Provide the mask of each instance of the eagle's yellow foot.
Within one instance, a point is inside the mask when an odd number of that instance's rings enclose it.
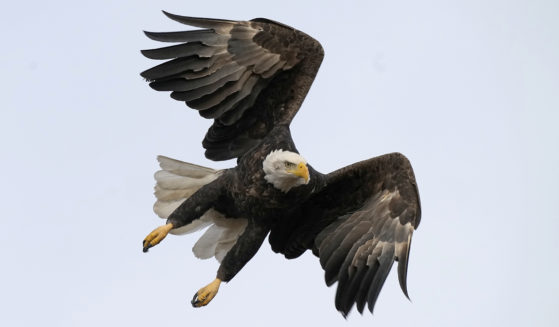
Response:
[[[221,281],[218,277],[213,282],[202,288],[195,294],[191,302],[194,307],[199,307],[207,305],[215,296],[218,292]]]
[[[143,241],[143,252],[147,252],[149,248],[150,248],[156,245],[162,241],[173,227],[172,223],[168,223],[168,224],[158,227],[155,229],[149,234],[146,237]]]

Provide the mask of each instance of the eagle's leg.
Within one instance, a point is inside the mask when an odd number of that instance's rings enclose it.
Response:
[[[227,282],[231,280],[257,252],[271,228],[263,224],[255,224],[250,218],[248,224],[243,234],[237,240],[235,244],[223,259],[217,273],[216,279],[208,285],[202,288],[195,294],[191,303],[195,307],[199,307],[207,305],[214,297],[217,293],[221,282]]]
[[[205,185],[188,198],[168,216],[167,223],[166,224],[155,229],[143,240],[143,252],[147,252],[149,248],[153,247],[163,240],[172,229],[178,228],[188,224],[199,218],[208,210],[212,207],[219,197],[223,188],[221,179],[218,179]]]

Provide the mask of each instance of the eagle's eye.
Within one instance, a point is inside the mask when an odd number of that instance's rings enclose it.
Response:
[[[288,161],[284,161],[284,165],[286,169],[294,169],[296,166],[296,164]]]

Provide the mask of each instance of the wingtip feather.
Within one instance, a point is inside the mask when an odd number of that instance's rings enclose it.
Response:
[[[408,293],[407,284],[407,274],[409,257],[410,247],[411,249],[412,234],[409,234],[405,247],[399,251],[397,259],[398,261],[398,278],[401,289],[407,299],[411,301]]]
[[[143,56],[149,59],[159,60],[163,59],[167,59],[165,58],[160,58],[157,54],[157,50],[160,50],[158,49],[146,49],[140,51]]]
[[[408,294],[407,285],[407,257],[405,261],[398,261],[398,276],[399,284],[401,288],[402,291],[408,300],[410,299]]]
[[[150,39],[152,40],[159,41],[160,41],[158,37],[157,39],[157,35],[161,33],[152,32],[144,30],[143,31],[144,35]]]
[[[234,21],[218,19],[202,18],[172,14],[163,10],[162,9],[163,14],[169,18],[180,23],[191,26],[195,27],[204,28],[213,28],[211,29],[221,28],[232,25],[237,22]]]

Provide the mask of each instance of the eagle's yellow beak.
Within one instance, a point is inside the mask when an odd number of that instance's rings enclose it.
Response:
[[[306,184],[309,180],[309,172],[308,168],[305,163],[301,162],[300,162],[295,169],[289,170],[288,171],[288,172],[293,174],[304,179]]]

